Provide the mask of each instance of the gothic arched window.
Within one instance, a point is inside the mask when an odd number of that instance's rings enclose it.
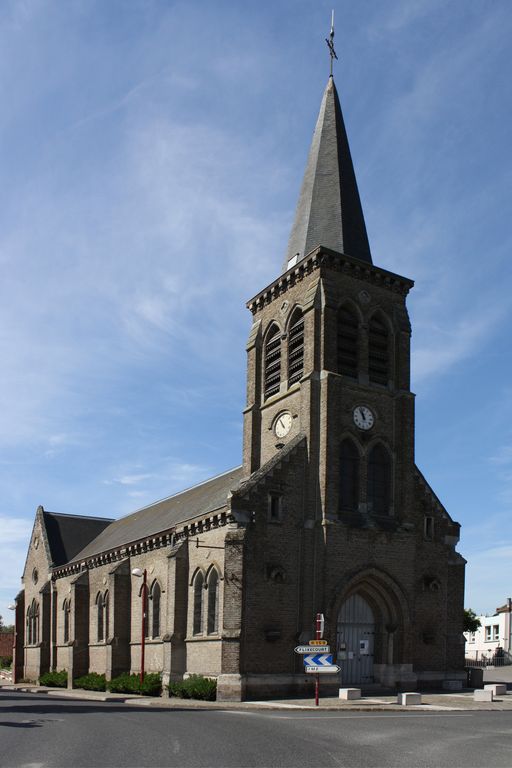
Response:
[[[301,310],[297,308],[292,315],[289,326],[288,337],[288,387],[302,378],[304,367],[304,318]]]
[[[68,644],[70,637],[70,600],[64,600],[62,608],[63,612],[63,642]]]
[[[105,640],[108,640],[109,636],[109,594],[108,589],[104,595],[103,599],[104,617],[104,624]]]
[[[265,399],[279,392],[281,377],[281,333],[279,327],[274,324],[270,329],[266,338],[264,350],[264,395]]]
[[[218,633],[219,592],[219,578],[216,568],[211,569],[208,579],[208,603],[207,626],[207,634]]]
[[[161,589],[158,581],[154,581],[152,586],[150,595],[151,603],[151,636],[155,638],[160,636],[160,605]]]
[[[36,645],[39,640],[39,605],[37,601],[33,599],[27,611],[26,621],[27,637],[27,645]]]
[[[96,597],[96,604],[97,626],[97,641],[102,643],[105,639],[104,614],[103,596],[99,592]]]
[[[389,514],[391,495],[391,458],[385,447],[378,443],[371,451],[368,458],[368,496],[369,511],[379,515],[384,515]]]
[[[384,385],[388,385],[390,367],[389,362],[389,336],[388,327],[385,321],[378,316],[373,316],[369,324],[368,355],[368,360],[369,376],[370,382]]]
[[[349,439],[342,440],[340,448],[340,511],[357,511],[359,506],[359,463],[360,459],[359,452],[353,441]]]
[[[193,583],[194,598],[193,609],[193,634],[202,634],[203,630],[203,597],[204,577],[202,572],[198,570]]]
[[[337,373],[356,378],[358,374],[359,361],[358,348],[358,338],[359,324],[357,315],[349,306],[343,306],[338,310],[337,317]]]

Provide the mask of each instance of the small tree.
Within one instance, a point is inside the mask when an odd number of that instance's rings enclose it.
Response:
[[[479,618],[478,618],[473,610],[469,608],[470,609],[464,609],[464,632],[476,632],[482,624]]]

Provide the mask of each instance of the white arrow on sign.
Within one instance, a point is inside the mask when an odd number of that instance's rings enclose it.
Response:
[[[307,654],[326,653],[330,653],[330,646],[328,645],[317,646],[307,645],[304,645],[295,647],[294,651],[299,654]]]
[[[304,671],[307,673],[316,673],[314,674],[323,673],[333,673],[331,674],[337,673],[341,671],[341,667],[335,664],[331,664],[326,666],[325,665],[321,666],[313,665],[305,666]]]
[[[319,667],[332,665],[332,655],[328,653],[317,653],[313,653],[304,655],[303,661],[305,666],[317,666]]]

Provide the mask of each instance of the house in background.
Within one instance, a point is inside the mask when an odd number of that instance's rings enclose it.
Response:
[[[512,663],[512,598],[509,597],[504,605],[497,608],[495,614],[478,616],[482,626],[475,632],[465,632],[466,644],[466,660],[492,664],[507,664]]]

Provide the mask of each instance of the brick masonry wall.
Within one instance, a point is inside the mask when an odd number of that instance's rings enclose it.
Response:
[[[0,657],[12,657],[13,653],[14,636],[14,632],[2,632],[0,635]]]

